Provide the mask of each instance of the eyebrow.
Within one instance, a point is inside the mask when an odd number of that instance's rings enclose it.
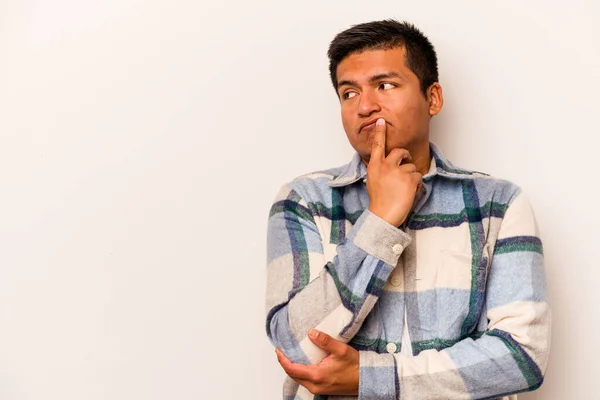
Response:
[[[382,80],[382,79],[397,78],[403,80],[402,76],[395,72],[389,72],[385,73],[379,74],[373,76],[369,78],[369,83],[373,83]],[[354,86],[359,86],[358,82],[353,80],[343,80],[338,82],[338,88],[345,85]]]

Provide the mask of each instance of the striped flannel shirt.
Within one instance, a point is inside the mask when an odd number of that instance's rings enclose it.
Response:
[[[484,174],[457,168],[444,157],[437,146],[430,143],[432,162],[406,221],[401,227],[392,226],[368,210],[369,200],[365,182],[367,169],[356,152],[350,164],[301,176],[282,186],[271,208],[268,222],[267,259],[266,330],[271,342],[295,363],[317,364],[325,355],[307,336],[309,329],[314,327],[359,350],[359,399],[515,399],[515,393],[537,389],[542,383],[549,353],[551,317],[548,301],[542,247],[533,212],[526,197],[517,185]],[[283,399],[351,399],[357,396],[315,396],[286,376],[283,386]],[[413,356],[400,353],[405,311]]]

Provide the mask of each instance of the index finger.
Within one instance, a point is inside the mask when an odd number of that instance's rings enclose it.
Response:
[[[383,118],[379,118],[376,122],[375,127],[373,134],[371,146],[371,151],[370,160],[385,160],[386,129],[386,123]]]

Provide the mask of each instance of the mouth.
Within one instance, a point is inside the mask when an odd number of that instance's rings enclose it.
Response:
[[[360,133],[364,131],[369,131],[373,129],[375,127],[376,123],[376,121],[380,118],[377,118],[370,120],[360,125],[359,132]],[[387,122],[386,120],[386,124],[390,124]]]

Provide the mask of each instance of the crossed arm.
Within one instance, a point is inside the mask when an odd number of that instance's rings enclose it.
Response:
[[[414,357],[407,357],[401,354],[380,354],[369,351],[357,351],[346,344],[354,335],[381,294],[384,284],[397,262],[398,255],[392,250],[397,243],[406,248],[410,241],[410,237],[366,210],[346,235],[346,240],[336,247],[336,255],[331,262],[326,262],[326,253],[332,250],[323,247],[322,227],[309,206],[293,188],[285,187],[280,193],[270,215],[269,226],[268,305],[267,333],[278,350],[278,358],[286,373],[303,387],[315,394],[340,394],[357,395],[361,399],[463,399],[496,397],[537,388],[543,380],[550,340],[550,311],[547,303],[542,253],[531,209],[523,196],[517,196],[506,212],[494,254],[487,283],[485,306],[489,323],[486,332],[478,339],[467,338],[444,350],[427,350]],[[307,335],[312,327],[322,332],[315,338]]]

